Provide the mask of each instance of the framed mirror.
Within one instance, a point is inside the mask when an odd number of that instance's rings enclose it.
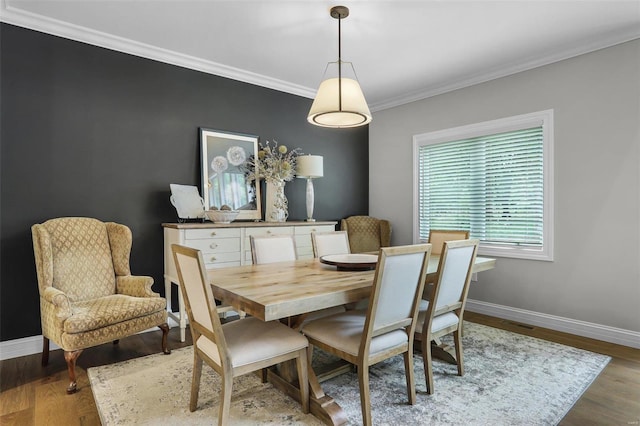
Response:
[[[201,154],[201,183],[205,209],[209,210],[212,206],[219,208],[225,205],[240,212],[235,220],[259,220],[261,217],[260,186],[258,182],[249,178],[249,170],[247,161],[258,154],[258,136],[201,128],[200,132]]]

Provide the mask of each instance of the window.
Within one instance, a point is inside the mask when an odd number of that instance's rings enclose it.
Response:
[[[414,242],[427,241],[430,229],[461,229],[470,231],[470,237],[481,240],[479,253],[496,256],[553,261],[553,110],[539,112],[414,136]]]

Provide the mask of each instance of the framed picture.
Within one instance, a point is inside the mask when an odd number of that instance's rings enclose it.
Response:
[[[261,216],[260,187],[259,182],[251,178],[251,172],[248,161],[256,156],[258,152],[258,136],[201,128],[200,132],[201,154],[201,184],[205,209],[209,210],[213,207],[229,206],[233,210],[239,210],[238,220],[259,220]]]

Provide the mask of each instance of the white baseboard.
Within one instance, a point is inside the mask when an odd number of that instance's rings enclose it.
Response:
[[[500,305],[469,299],[466,305],[466,310],[508,320],[515,321],[525,324],[542,327],[581,336],[640,349],[640,333],[632,331],[576,320]],[[34,336],[0,342],[0,360],[41,353],[42,349],[42,336]],[[177,327],[178,323],[169,318],[168,322],[171,327]],[[50,350],[60,349],[57,345],[51,343]],[[157,330],[156,328],[152,328],[143,332]]]
[[[17,357],[30,355],[42,352],[43,344],[43,336],[41,335],[0,342],[0,361]],[[54,343],[50,341],[50,351],[62,349]],[[153,331],[157,331],[158,327],[154,327],[140,332],[137,334]],[[171,327],[179,325],[174,321],[170,320],[168,323]]]
[[[40,334],[39,336],[34,336],[6,341],[0,342],[0,360],[10,359],[42,352],[43,344],[43,338]],[[50,342],[50,350],[56,350],[60,348],[52,342]]]
[[[465,309],[469,311],[540,327],[571,334],[640,349],[640,332],[633,331],[601,325],[547,314],[500,305],[469,299],[468,298]]]

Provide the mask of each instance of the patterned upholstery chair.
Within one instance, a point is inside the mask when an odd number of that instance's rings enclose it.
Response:
[[[77,390],[75,364],[83,349],[119,339],[156,326],[163,330],[162,349],[165,354],[170,353],[167,344],[167,334],[169,330],[167,323],[166,300],[150,289],[154,279],[144,276],[131,276],[129,261],[132,238],[130,229],[124,225],[87,218],[58,218],[31,226],[39,290],[43,339],[42,365],[48,365],[50,339],[63,349],[70,379],[67,393],[73,393]]]
[[[347,231],[351,253],[357,253],[378,251],[382,247],[386,247],[390,246],[391,232],[391,225],[389,221],[367,216],[352,216],[341,220],[341,230]]]

